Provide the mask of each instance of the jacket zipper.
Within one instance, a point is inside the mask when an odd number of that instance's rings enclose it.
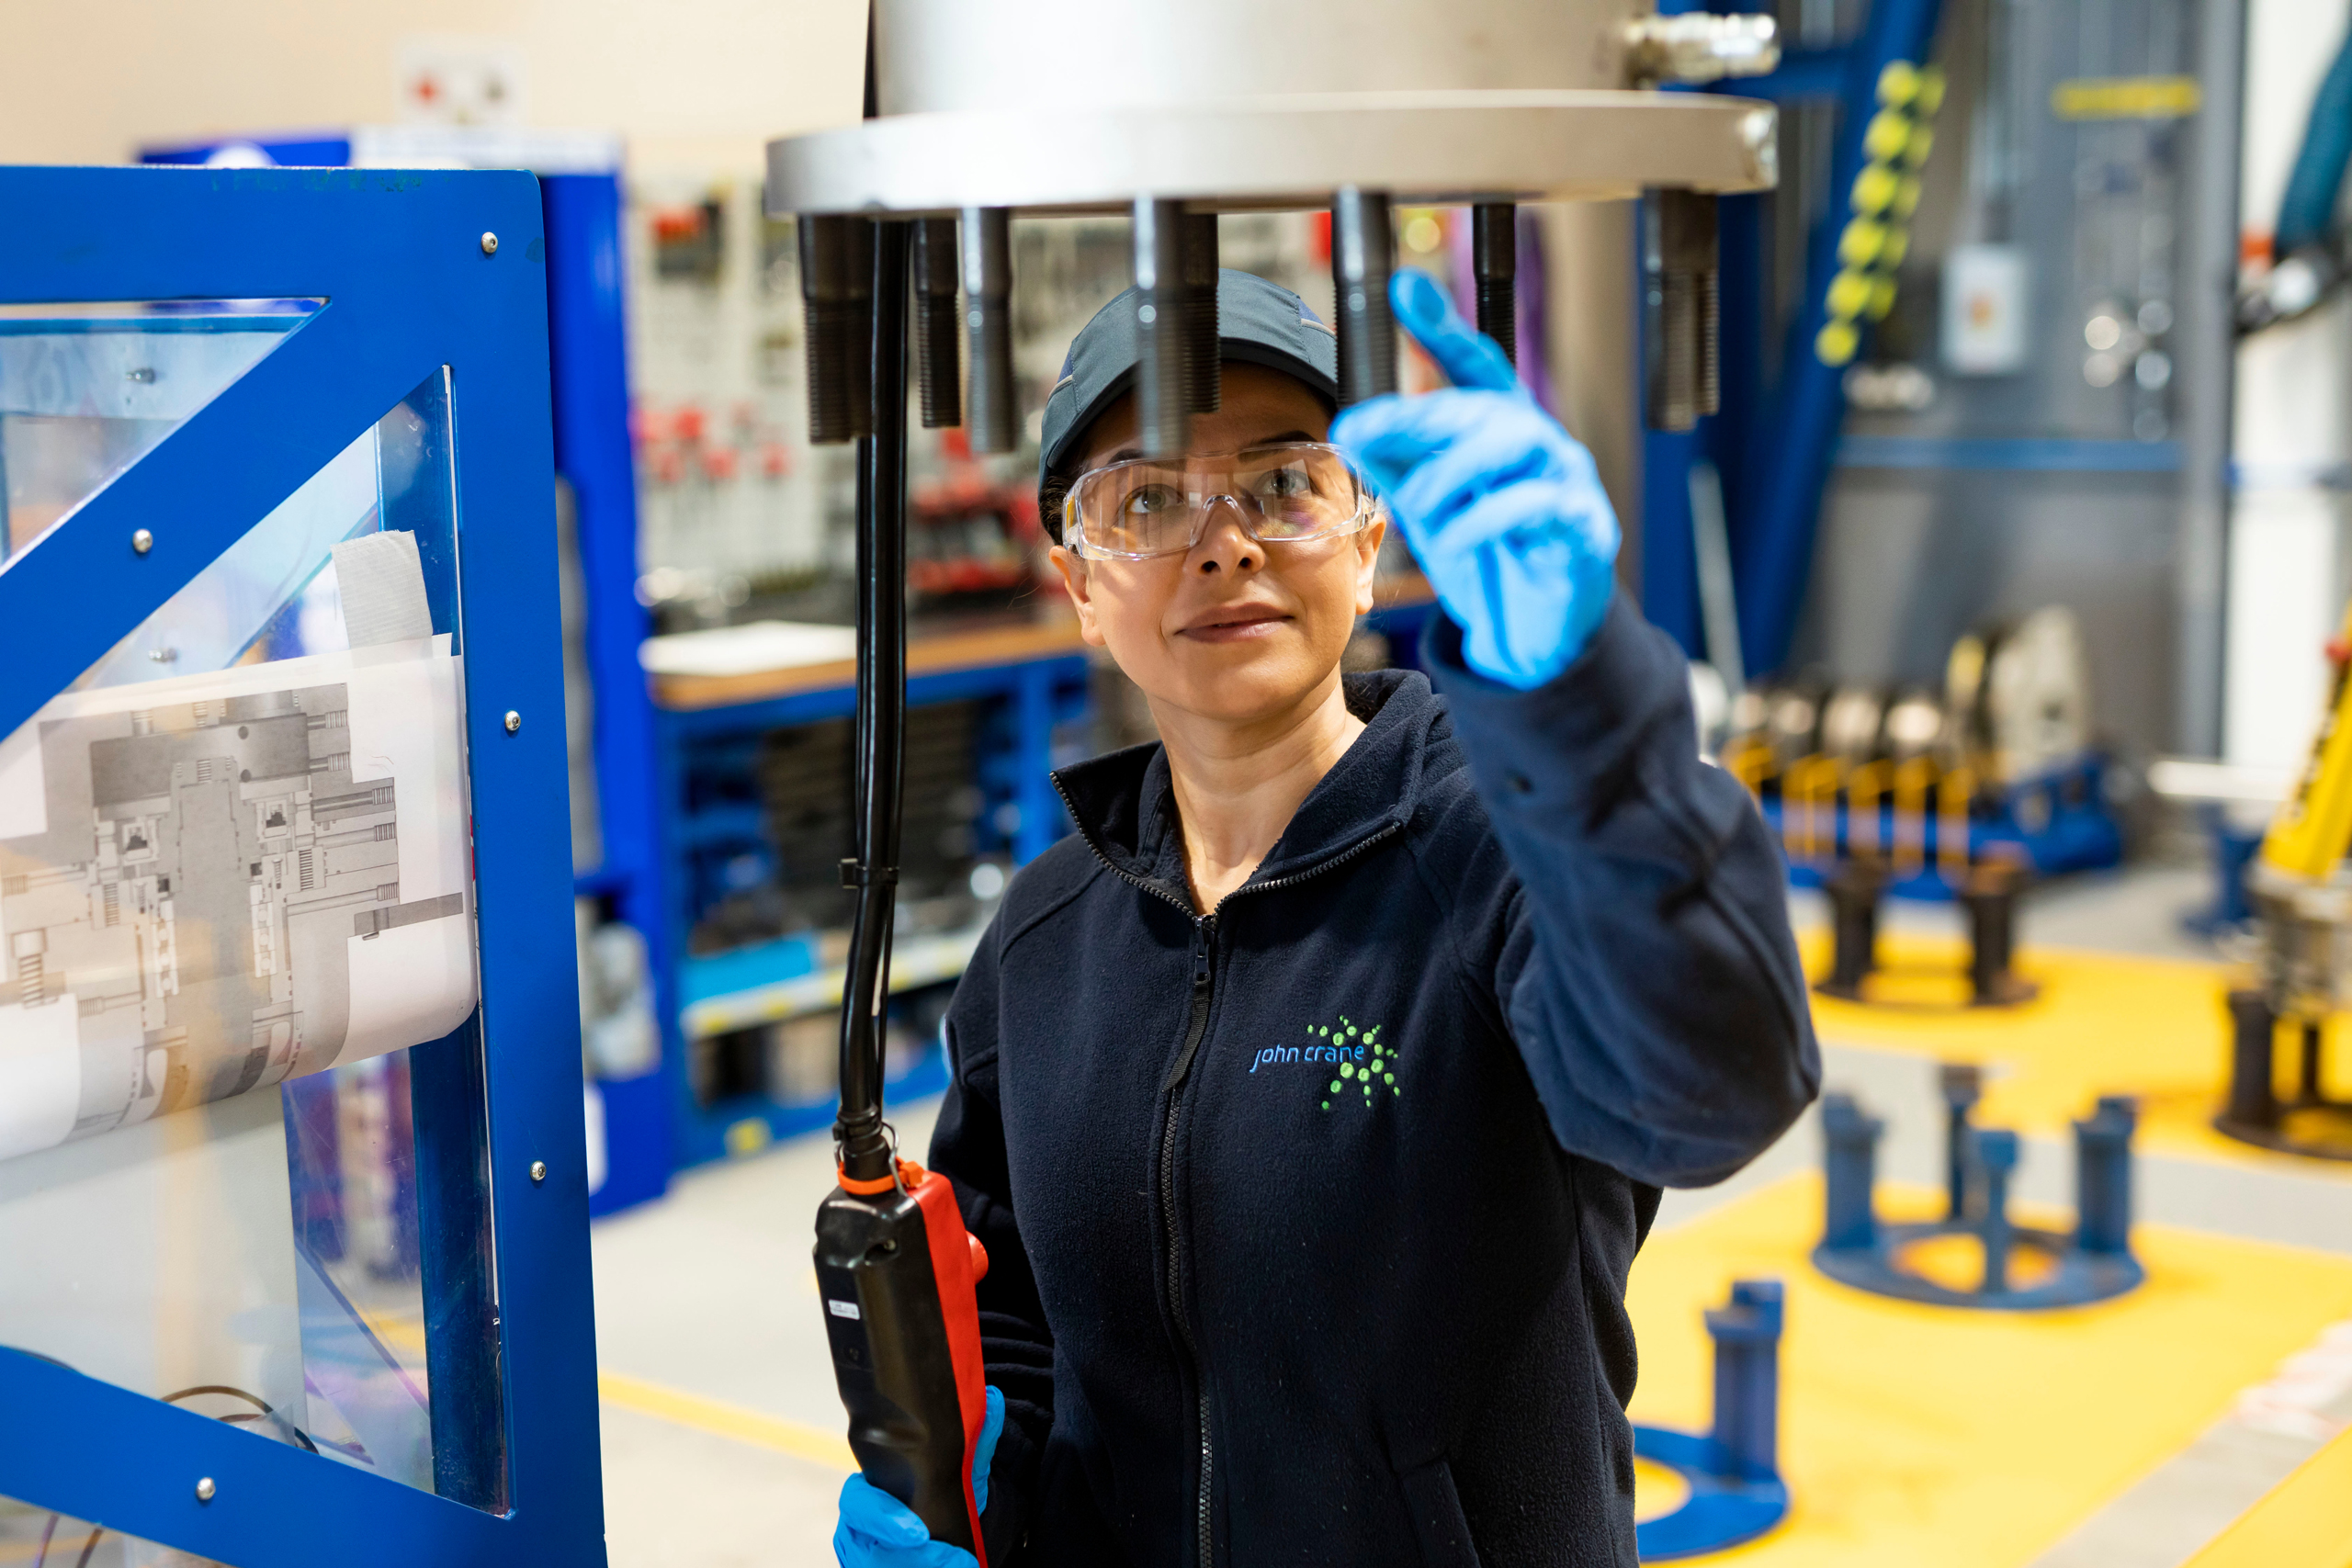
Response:
[[[1190,1361],[1195,1381],[1199,1477],[1196,1494],[1197,1568],[1213,1568],[1213,1442],[1205,1371],[1182,1301],[1182,1252],[1178,1227],[1173,1166],[1179,1122],[1180,1099],[1193,1058],[1204,1035],[1213,998],[1214,915],[1194,918],[1191,1019],[1184,1043],[1163,1087],[1164,1105],[1160,1156],[1159,1193],[1166,1247],[1166,1283],[1170,1310],[1184,1354]]]
[[[1204,916],[1165,886],[1119,868],[1082,832],[1091,853],[1115,875],[1181,908],[1193,922],[1192,1009],[1186,1037],[1163,1087],[1159,1189],[1162,1226],[1166,1240],[1166,1288],[1181,1348],[1194,1376],[1200,1472],[1196,1498],[1196,1568],[1213,1568],[1213,1446],[1210,1403],[1204,1363],[1194,1339],[1182,1296],[1182,1250],[1177,1218],[1173,1166],[1177,1135],[1179,1100],[1193,1059],[1204,1038],[1213,998],[1216,910]],[[1356,857],[1398,830],[1402,824],[1393,821],[1330,860],[1295,874],[1238,888],[1226,897],[1287,887]],[[1052,781],[1074,823],[1079,817],[1057,776]]]

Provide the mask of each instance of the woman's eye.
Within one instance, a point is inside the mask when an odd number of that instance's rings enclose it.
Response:
[[[1150,515],[1171,510],[1182,503],[1182,497],[1176,488],[1169,485],[1146,485],[1129,493],[1125,509],[1131,515]]]
[[[1312,493],[1313,486],[1306,474],[1301,469],[1285,468],[1271,470],[1261,478],[1258,487],[1260,494],[1267,499],[1279,500],[1295,499]]]

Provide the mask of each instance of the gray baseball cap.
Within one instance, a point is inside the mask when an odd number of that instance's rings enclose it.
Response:
[[[1217,291],[1221,359],[1272,368],[1295,378],[1336,407],[1336,336],[1295,294],[1251,273],[1221,267]],[[1040,490],[1048,489],[1093,421],[1134,383],[1140,357],[1136,289],[1123,291],[1093,316],[1073,341],[1043,414]],[[1045,518],[1048,531],[1058,531],[1058,516]]]

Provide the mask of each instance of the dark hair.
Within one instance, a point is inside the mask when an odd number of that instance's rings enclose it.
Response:
[[[1075,476],[1064,471],[1057,471],[1048,475],[1041,481],[1038,493],[1040,524],[1056,545],[1063,544],[1063,517],[1064,502]]]

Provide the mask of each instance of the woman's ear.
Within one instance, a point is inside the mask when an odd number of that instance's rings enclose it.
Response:
[[[1056,545],[1049,548],[1049,558],[1060,576],[1066,591],[1078,615],[1082,639],[1090,646],[1102,649],[1107,645],[1099,626],[1095,604],[1091,595],[1086,562],[1063,546]]]
[[[1379,556],[1387,525],[1386,514],[1385,509],[1375,511],[1373,520],[1353,536],[1358,558],[1358,578],[1356,598],[1356,611],[1359,615],[1369,614],[1374,607],[1374,589]]]

